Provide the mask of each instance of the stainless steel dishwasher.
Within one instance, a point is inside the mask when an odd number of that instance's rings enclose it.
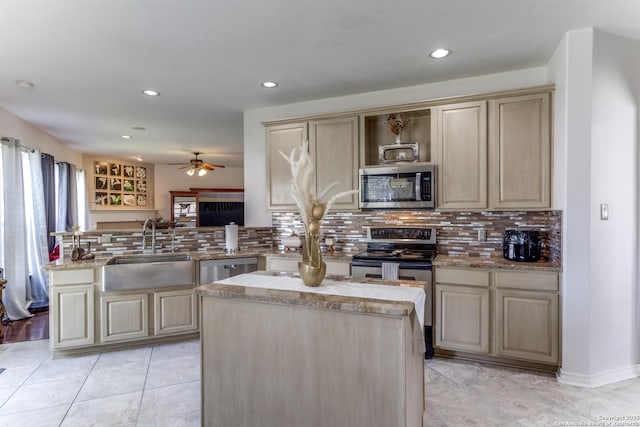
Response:
[[[258,262],[256,257],[250,258],[232,258],[213,260],[206,260],[200,261],[200,266],[199,283],[202,285],[212,283],[232,276],[252,272],[258,270]]]

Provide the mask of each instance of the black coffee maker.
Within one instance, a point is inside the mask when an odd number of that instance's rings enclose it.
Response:
[[[522,230],[506,230],[504,234],[503,245],[503,255],[505,259],[516,261],[534,262],[540,259],[541,246],[540,241],[540,231]]]

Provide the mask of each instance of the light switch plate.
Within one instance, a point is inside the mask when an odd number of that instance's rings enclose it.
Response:
[[[600,204],[600,216],[601,220],[608,220],[609,216],[609,211],[608,204],[602,203],[604,204]]]
[[[482,242],[486,241],[486,232],[484,229],[481,229],[477,230],[477,238],[478,242]]]

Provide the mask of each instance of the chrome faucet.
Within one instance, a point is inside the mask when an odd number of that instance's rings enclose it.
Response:
[[[155,230],[156,232],[155,222],[153,218],[149,218],[144,222],[143,229],[142,244],[142,248],[143,252],[145,251],[146,247],[146,234],[149,222],[151,221],[152,231],[152,244],[151,246],[152,254],[156,254],[156,237]]]

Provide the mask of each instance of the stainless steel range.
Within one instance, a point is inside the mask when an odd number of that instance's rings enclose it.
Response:
[[[383,279],[417,280],[426,282],[425,331],[425,337],[427,348],[427,357],[431,357],[433,353],[432,341],[433,289],[432,261],[436,254],[436,231],[432,228],[398,227],[400,228],[372,227],[367,230],[367,250],[352,256],[352,276],[357,277],[365,277]]]

